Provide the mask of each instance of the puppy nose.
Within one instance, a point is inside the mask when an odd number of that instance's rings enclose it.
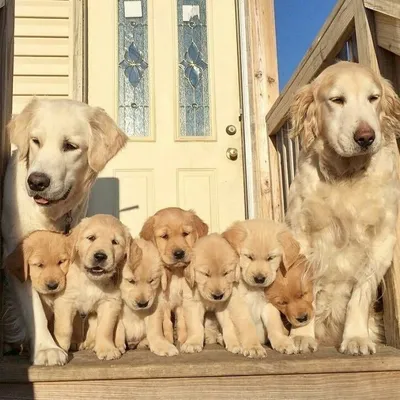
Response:
[[[148,305],[149,301],[140,301],[142,302],[137,302],[137,306],[140,308],[144,308]]]
[[[212,296],[214,300],[220,300],[224,297],[224,293],[218,292],[214,293],[213,292]]]
[[[307,321],[308,319],[308,315],[309,314],[305,313],[300,315],[295,319],[299,322],[302,323]]]
[[[97,252],[94,255],[95,260],[99,262],[103,261],[107,259],[107,255],[103,252],[99,252],[101,251]]]
[[[59,283],[55,281],[51,281],[46,284],[46,285],[49,290],[54,290],[58,288],[59,284]]]
[[[361,147],[365,149],[367,148],[374,142],[375,138],[375,131],[365,122],[361,122],[358,127],[354,134],[354,141]]]
[[[177,249],[179,250],[175,250],[173,254],[174,254],[175,259],[179,259],[177,260],[184,258],[185,254],[185,251],[181,249]]]
[[[265,281],[265,277],[261,275],[258,275],[254,277],[254,280],[256,284],[263,284]]]
[[[47,175],[43,173],[34,172],[29,175],[29,176],[27,180],[29,186],[31,190],[38,191],[38,192],[42,191],[48,187],[49,187],[50,183],[50,179]]]

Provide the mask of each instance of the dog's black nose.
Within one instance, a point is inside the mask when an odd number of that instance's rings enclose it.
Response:
[[[54,290],[58,288],[59,284],[59,283],[55,281],[51,281],[46,284],[46,285],[49,290]]]
[[[265,277],[261,275],[258,275],[254,277],[254,282],[257,284],[263,284],[265,281]]]
[[[297,317],[296,318],[297,321],[301,323],[306,322],[308,319],[308,315],[309,314],[306,313],[302,314]]]
[[[99,262],[103,261],[107,259],[107,255],[103,252],[99,251],[100,252],[96,252],[94,255],[95,260]]]
[[[173,254],[174,254],[175,259],[179,260],[183,258],[184,258],[185,254],[185,251],[181,249],[177,249],[179,250],[175,250]]]
[[[50,179],[47,175],[43,173],[34,172],[29,175],[29,176],[27,180],[29,186],[31,190],[35,191],[40,192],[46,189],[50,184]]]
[[[137,306],[140,308],[144,308],[147,307],[147,306],[149,302],[150,301],[140,301],[142,302],[137,302]]]
[[[357,144],[364,149],[366,149],[374,142],[375,138],[375,131],[365,122],[361,122],[358,127],[354,134],[354,139]]]
[[[224,297],[224,293],[216,292],[217,293],[213,293],[212,296],[214,300],[220,300]]]

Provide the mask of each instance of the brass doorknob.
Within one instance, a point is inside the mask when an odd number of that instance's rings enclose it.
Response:
[[[229,135],[235,135],[237,130],[236,131],[236,127],[233,125],[228,125],[226,128],[226,133]]]
[[[233,161],[237,160],[238,156],[238,150],[235,148],[228,148],[226,152],[226,155],[228,159]]]

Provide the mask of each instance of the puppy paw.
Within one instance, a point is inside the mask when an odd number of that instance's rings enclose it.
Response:
[[[239,346],[226,346],[226,350],[232,353],[237,354],[241,354],[243,353],[243,349]]]
[[[79,350],[93,350],[95,346],[95,342],[91,340],[85,340],[84,342],[79,345]]]
[[[137,345],[137,349],[148,349],[150,348],[149,343],[147,338],[145,338],[141,340]]]
[[[315,352],[318,348],[318,344],[314,337],[308,336],[293,336],[292,339],[293,339],[295,348],[297,353],[302,353]]]
[[[35,355],[33,361],[34,365],[48,366],[61,365],[65,365],[68,360],[68,353],[63,350],[59,348],[53,348],[49,349],[39,350]]]
[[[342,353],[352,355],[367,355],[376,353],[376,345],[369,338],[357,337],[352,337],[354,338],[344,339],[340,347],[339,351]]]
[[[247,357],[252,358],[265,358],[267,355],[266,349],[263,346],[259,345],[257,346],[256,346],[245,348],[242,349],[242,354]]]
[[[283,354],[294,354],[297,352],[295,344],[292,338],[287,336],[284,336],[277,339],[271,340],[270,339],[271,346],[273,349]]]
[[[165,342],[159,343],[151,347],[151,351],[155,354],[161,356],[174,356],[179,354],[179,352],[177,348],[169,342],[166,340]]]
[[[201,343],[192,342],[189,340],[188,340],[180,346],[181,353],[194,353],[201,352],[203,349],[203,344]]]
[[[120,358],[122,354],[121,353],[118,348],[109,346],[95,346],[94,350],[97,356],[100,360],[112,360]]]

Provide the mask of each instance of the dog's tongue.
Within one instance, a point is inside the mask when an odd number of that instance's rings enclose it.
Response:
[[[36,203],[44,205],[48,204],[49,202],[48,200],[43,198],[39,196],[35,196],[34,199]]]

